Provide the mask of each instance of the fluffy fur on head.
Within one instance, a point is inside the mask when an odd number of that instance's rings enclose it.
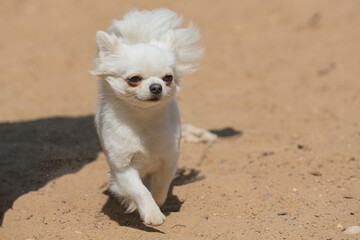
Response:
[[[127,44],[146,43],[152,43],[160,41],[165,41],[171,51],[175,54],[177,69],[183,75],[192,73],[196,68],[198,61],[202,55],[203,49],[199,48],[196,44],[200,38],[200,35],[197,29],[195,29],[191,23],[187,28],[180,28],[183,21],[181,15],[180,17],[174,12],[168,9],[159,9],[151,11],[136,11],[127,13],[121,21],[115,19],[109,29],[109,33],[113,33]]]
[[[179,77],[183,75],[189,74],[195,71],[199,60],[203,53],[203,49],[198,47],[196,44],[200,37],[198,30],[190,23],[187,28],[180,28],[183,21],[182,17],[180,17],[174,12],[168,9],[159,9],[150,11],[135,11],[127,13],[122,20],[114,20],[108,31],[109,35],[106,37],[110,40],[105,42],[103,38],[101,41],[101,36],[105,38],[104,34],[99,32],[97,39],[98,55],[95,61],[95,70],[92,74],[99,75],[107,75],[115,69],[107,64],[106,57],[102,50],[102,46],[111,43],[107,47],[106,51],[114,57],[116,54],[114,45],[123,45],[127,46],[139,44],[143,44],[157,46],[171,53],[175,59],[176,67],[176,71]]]

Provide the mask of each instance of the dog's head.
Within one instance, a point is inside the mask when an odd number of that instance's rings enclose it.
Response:
[[[99,31],[96,37],[96,42],[98,53],[96,60],[96,70],[92,73],[106,80],[118,98],[136,105],[145,107],[155,105],[161,102],[171,99],[174,95],[178,87],[179,72],[177,71],[175,54],[171,50],[173,38],[171,32],[158,41],[146,44],[142,43],[128,45],[122,42],[121,38]]]
[[[115,20],[109,29],[110,34],[100,31],[96,34],[97,56],[95,60],[95,69],[92,74],[97,75],[108,83],[117,97],[129,103],[144,107],[151,106],[166,102],[171,99],[179,88],[180,79],[183,75],[191,73],[195,71],[197,63],[204,51],[196,45],[200,37],[198,32],[191,24],[186,28],[180,28],[182,18],[177,16],[177,14],[167,9],[160,9],[151,11],[138,11],[127,13],[122,21]]]

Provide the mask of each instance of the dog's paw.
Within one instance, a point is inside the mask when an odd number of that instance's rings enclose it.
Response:
[[[144,214],[144,216],[142,216],[144,223],[148,225],[153,225],[155,226],[163,224],[164,221],[166,217],[165,216],[160,210],[159,208],[155,208],[153,209],[147,213]]]

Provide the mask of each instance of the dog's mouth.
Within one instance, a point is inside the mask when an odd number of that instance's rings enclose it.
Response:
[[[153,96],[146,101],[148,101],[155,102],[160,100],[161,98],[161,96]]]

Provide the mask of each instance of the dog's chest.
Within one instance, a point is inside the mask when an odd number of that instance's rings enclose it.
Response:
[[[177,141],[177,133],[176,129],[168,129],[158,128],[160,129],[143,130],[139,137],[140,137],[140,142],[142,146],[143,152],[150,158],[158,158],[165,157],[173,152],[178,150]]]
[[[180,134],[178,128],[174,127],[172,128],[164,128],[164,127],[157,129],[143,129],[139,137],[139,150],[134,156],[134,163],[139,166],[139,168],[143,169],[143,172],[148,173],[156,170],[159,166],[159,165],[164,163],[164,161],[176,161],[179,150],[179,140]]]

